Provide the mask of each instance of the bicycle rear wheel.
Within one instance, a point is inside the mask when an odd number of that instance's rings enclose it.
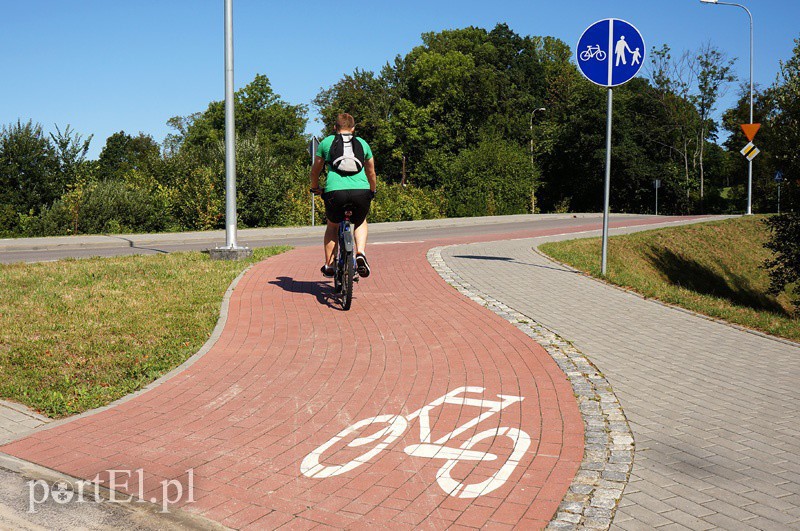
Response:
[[[352,302],[354,275],[354,261],[352,252],[345,252],[343,273],[342,277],[341,294],[342,310],[349,310]]]

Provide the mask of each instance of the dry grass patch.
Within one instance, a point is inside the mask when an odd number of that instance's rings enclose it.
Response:
[[[238,262],[214,261],[200,252],[59,261],[48,263],[0,265],[0,397],[23,403],[51,417],[61,417],[101,406],[141,388],[180,364],[198,350],[209,337],[218,318],[221,301],[228,286],[239,273],[254,262],[288,249],[275,247],[256,250],[251,260]]]

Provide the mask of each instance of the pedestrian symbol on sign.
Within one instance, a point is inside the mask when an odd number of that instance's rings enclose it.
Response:
[[[622,35],[616,45],[615,50],[616,63],[615,66],[619,66],[621,60],[623,65],[627,64],[625,52],[633,53],[628,45],[625,41],[625,37],[626,36]]]
[[[642,36],[634,26],[624,20],[616,19],[605,19],[595,23],[584,31],[576,47],[579,70],[591,81],[596,84],[607,87],[612,87],[620,85],[628,81],[637,74],[642,65],[646,48]]]

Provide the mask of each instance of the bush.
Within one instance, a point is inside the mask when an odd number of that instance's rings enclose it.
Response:
[[[451,217],[460,217],[517,214],[530,212],[532,195],[535,184],[538,180],[538,169],[532,168],[529,155],[524,148],[514,143],[498,139],[489,139],[481,142],[475,147],[466,149],[453,159],[444,176],[444,191],[447,196],[447,215]]]
[[[765,262],[764,267],[769,270],[771,282],[769,293],[776,295],[785,289],[795,292],[791,302],[795,305],[796,312],[800,312],[800,266],[800,213],[793,212],[771,217],[765,221],[771,230],[771,238],[764,246],[775,253],[774,258]]]
[[[388,184],[378,184],[378,194],[372,204],[369,218],[371,222],[404,221],[440,218],[444,216],[445,202],[444,193],[440,190],[408,186],[404,187],[398,183]]]
[[[20,232],[26,236],[42,236],[76,234],[120,233],[143,232],[158,232],[168,226],[171,220],[164,210],[163,206],[145,191],[121,181],[96,182],[84,192],[77,204],[70,191],[48,208],[44,208],[39,216],[20,215]]]
[[[224,226],[225,204],[224,190],[220,189],[221,185],[219,176],[210,168],[205,166],[198,166],[175,178],[176,186],[166,191],[174,215],[183,228],[194,230],[210,230]]]

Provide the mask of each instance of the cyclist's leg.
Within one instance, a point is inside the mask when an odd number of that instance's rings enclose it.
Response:
[[[335,191],[323,194],[325,205],[327,224],[324,240],[324,253],[326,266],[332,266],[335,260],[336,247],[338,239],[338,225],[343,219],[343,201],[346,199],[344,191]]]
[[[368,225],[366,219],[359,226],[355,228],[354,234],[357,253],[364,253],[366,249],[368,233]]]
[[[332,267],[335,259],[335,253],[338,236],[338,224],[328,220],[324,239],[325,266]]]
[[[354,232],[357,254],[357,263],[360,276],[364,277],[369,276],[370,272],[368,264],[365,257],[367,243],[368,231],[368,226],[366,219],[368,213],[371,205],[372,193],[368,190],[357,189],[350,191],[350,199],[353,206],[353,215],[351,219],[355,228]]]

